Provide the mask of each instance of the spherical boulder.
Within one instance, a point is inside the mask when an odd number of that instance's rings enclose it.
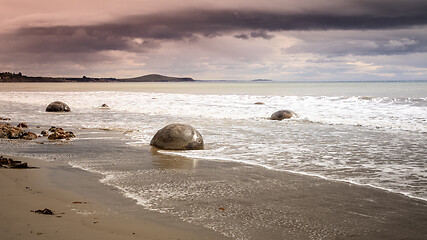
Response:
[[[294,116],[297,116],[297,114],[292,111],[288,110],[281,110],[272,114],[270,118],[272,120],[279,120],[279,121],[284,119],[288,119]]]
[[[49,104],[46,109],[47,112],[69,112],[70,110],[69,106],[66,104],[60,101],[56,101]]]
[[[183,124],[170,124],[161,129],[155,134],[150,143],[150,145],[161,149],[170,150],[196,150],[203,149],[204,144],[203,139],[200,133],[196,129],[189,125]]]

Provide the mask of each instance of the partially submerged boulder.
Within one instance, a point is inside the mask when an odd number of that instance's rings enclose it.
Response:
[[[59,101],[56,101],[49,104],[46,109],[47,112],[69,112],[70,110],[69,106],[63,102]]]
[[[272,120],[278,120],[280,121],[284,119],[289,119],[293,117],[294,116],[298,117],[298,115],[294,112],[290,110],[281,110],[272,114],[270,118]]]
[[[204,145],[202,136],[196,129],[189,125],[183,124],[170,124],[161,129],[155,134],[150,143],[150,145],[161,149],[170,150],[196,150],[203,149]]]

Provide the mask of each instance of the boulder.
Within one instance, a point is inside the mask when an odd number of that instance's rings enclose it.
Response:
[[[270,118],[272,120],[278,120],[280,121],[284,119],[289,119],[293,117],[294,116],[298,117],[298,115],[292,111],[288,110],[281,110],[272,114]]]
[[[196,129],[189,125],[183,124],[170,124],[161,129],[155,134],[150,143],[150,145],[161,149],[170,150],[196,150],[203,149],[204,144],[203,139],[200,133]]]
[[[47,112],[69,112],[70,110],[69,106],[66,104],[60,101],[56,101],[49,104],[46,109]]]

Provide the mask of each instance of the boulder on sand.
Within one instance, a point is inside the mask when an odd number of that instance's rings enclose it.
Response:
[[[155,134],[150,143],[150,145],[161,149],[170,150],[196,150],[203,149],[204,144],[203,139],[200,133],[196,129],[189,125],[183,124],[170,124],[161,129]]]
[[[278,121],[285,119],[289,119],[294,116],[298,117],[298,116],[295,112],[288,110],[281,110],[272,114],[270,118],[272,120],[280,120]]]
[[[70,110],[69,106],[66,104],[60,101],[56,101],[49,104],[46,109],[47,112],[69,112]]]

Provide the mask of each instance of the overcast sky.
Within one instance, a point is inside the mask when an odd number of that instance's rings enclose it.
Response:
[[[296,80],[427,80],[427,0],[242,0],[135,0],[0,0],[0,71],[21,72],[26,75],[58,76],[133,77],[153,73],[176,76],[188,76],[196,79],[247,80],[255,79]]]

